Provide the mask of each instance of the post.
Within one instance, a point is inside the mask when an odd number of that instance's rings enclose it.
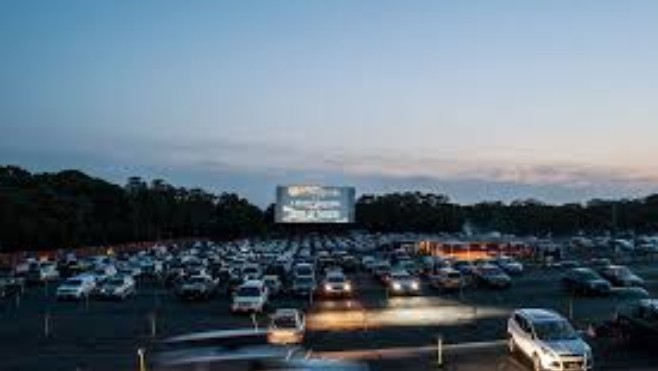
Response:
[[[137,352],[138,355],[139,371],[146,371],[145,355],[145,351],[143,348],[139,348]]]
[[[573,321],[573,297],[569,297],[568,308],[568,314],[570,321]]]
[[[156,312],[154,312],[149,316],[150,322],[151,337],[155,338],[157,334],[157,317]]]
[[[47,312],[44,316],[44,334],[47,339],[50,335],[50,314]]]
[[[443,367],[443,342],[442,335],[437,336],[437,364],[439,368]]]
[[[252,313],[251,316],[252,324],[254,328],[254,330],[256,333],[259,329],[258,322],[256,318],[256,313]]]

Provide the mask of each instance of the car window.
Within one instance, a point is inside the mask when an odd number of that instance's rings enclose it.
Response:
[[[238,291],[238,296],[245,297],[257,297],[261,295],[261,291],[256,287],[241,287]]]
[[[345,281],[344,277],[340,276],[329,276],[327,279],[328,282],[333,283],[342,283]]]
[[[546,341],[569,340],[575,340],[578,336],[574,329],[567,321],[562,320],[560,321],[544,321],[535,323],[534,326],[535,333],[538,339]]]

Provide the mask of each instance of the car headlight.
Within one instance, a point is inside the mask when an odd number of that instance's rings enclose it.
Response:
[[[399,283],[395,282],[394,284],[393,282],[393,286],[392,284],[394,290],[399,290],[401,289],[401,285]]]
[[[418,282],[414,281],[415,282],[412,282],[411,286],[413,290],[417,290],[419,289],[419,285]]]
[[[331,286],[329,284],[325,284],[324,286],[324,290],[327,291],[331,291]]]
[[[352,289],[351,285],[348,283],[346,283],[345,286],[345,290],[347,291],[351,291]]]

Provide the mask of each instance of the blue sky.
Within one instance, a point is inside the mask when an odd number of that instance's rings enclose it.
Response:
[[[658,191],[658,47],[658,1],[605,1],[357,1],[337,0],[315,1],[49,1],[3,0],[0,9],[0,163],[13,163],[35,170],[81,169],[120,182],[134,173],[148,178],[161,177],[177,184],[240,192],[262,205],[272,200],[275,184],[302,182],[356,185],[360,193],[411,189],[445,192],[459,202],[535,197],[556,203],[598,197],[632,197]]]

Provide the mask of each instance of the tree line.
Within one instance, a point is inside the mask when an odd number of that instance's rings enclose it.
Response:
[[[51,173],[33,173],[15,166],[0,167],[0,251],[59,248],[196,237],[227,239],[248,236],[291,233],[291,227],[275,225],[272,205],[263,210],[235,193],[213,194],[198,188],[176,187],[160,179],[148,182],[139,177],[131,177],[123,187],[74,170]],[[615,200],[592,200],[584,204],[576,203],[553,205],[533,200],[521,200],[510,203],[484,202],[472,205],[462,205],[451,202],[447,195],[415,192],[363,195],[355,203],[356,224],[348,227],[383,232],[401,231],[420,232],[458,232],[466,230],[477,232],[496,231],[521,235],[561,235],[610,231],[654,232],[658,230],[658,195],[637,199]],[[340,226],[325,226],[324,231],[345,228]]]

